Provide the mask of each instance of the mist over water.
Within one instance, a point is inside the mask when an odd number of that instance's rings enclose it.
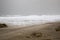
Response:
[[[31,25],[43,23],[50,22],[59,21],[60,19],[60,15],[39,15],[41,16],[37,15],[33,15],[25,16],[13,15],[8,15],[4,17],[0,17],[0,23],[9,23],[15,25]]]

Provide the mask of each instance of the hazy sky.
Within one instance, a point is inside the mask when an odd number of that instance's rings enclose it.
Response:
[[[48,14],[59,14],[60,12],[60,0],[0,0],[0,15],[35,15]]]

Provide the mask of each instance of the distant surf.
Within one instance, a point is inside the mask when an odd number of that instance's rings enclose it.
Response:
[[[60,15],[39,15],[41,16],[37,15],[33,15],[25,16],[14,15],[10,15],[8,16],[0,17],[0,23],[9,23],[15,25],[32,25],[42,23],[51,22],[60,21]]]

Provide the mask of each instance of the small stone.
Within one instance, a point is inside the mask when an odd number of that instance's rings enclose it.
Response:
[[[60,31],[60,26],[59,26],[54,30],[59,31]]]
[[[38,33],[32,33],[32,36],[35,37],[42,37],[42,33],[40,32]]]
[[[52,40],[50,39],[41,39],[44,40]]]
[[[31,38],[28,36],[26,36],[26,38]]]

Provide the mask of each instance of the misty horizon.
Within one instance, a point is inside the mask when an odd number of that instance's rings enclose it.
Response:
[[[30,15],[60,15],[60,0],[0,0],[0,16],[5,15],[27,15],[25,16]]]

